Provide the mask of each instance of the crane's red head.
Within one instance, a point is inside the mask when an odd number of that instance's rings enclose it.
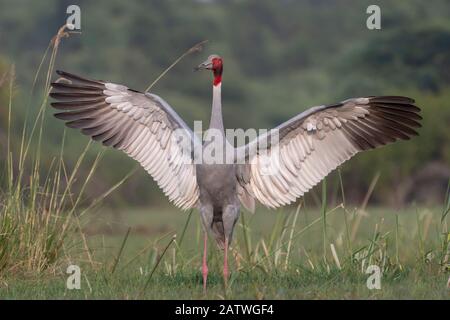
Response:
[[[213,71],[214,78],[213,85],[216,86],[220,84],[221,84],[222,79],[223,65],[223,60],[220,56],[216,55],[210,55],[207,60],[202,63],[193,70],[200,70],[204,69]]]

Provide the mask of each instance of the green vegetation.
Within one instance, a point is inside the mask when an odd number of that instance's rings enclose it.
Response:
[[[441,223],[442,209],[412,208],[398,211],[381,208],[340,208],[327,210],[327,239],[323,247],[323,229],[320,210],[300,208],[297,217],[295,208],[278,212],[260,210],[253,215],[246,214],[237,227],[230,257],[232,273],[228,291],[224,291],[221,271],[222,255],[210,240],[208,292],[206,297],[203,293],[200,267],[201,261],[202,231],[198,215],[194,212],[184,236],[180,240],[189,214],[165,209],[134,209],[102,210],[85,217],[82,229],[88,240],[86,245],[76,232],[79,243],[59,265],[59,271],[54,274],[45,273],[38,277],[10,275],[1,278],[0,298],[58,298],[167,299],[224,298],[271,299],[353,299],[357,298],[392,299],[450,299],[450,293],[447,287],[449,260],[448,218]],[[72,263],[81,266],[81,290],[66,289],[66,267]],[[364,273],[371,264],[379,265],[382,271],[381,290],[370,290],[365,286],[369,275]],[[176,232],[177,238],[160,257]],[[150,279],[150,274],[161,257],[160,262]],[[334,258],[331,245],[336,249]],[[129,226],[130,234],[126,237]]]
[[[365,29],[365,1],[358,1],[351,6],[319,1],[292,2],[254,1],[195,2],[183,1],[149,1],[124,4],[120,1],[82,2],[82,35],[71,34],[69,39],[51,41],[44,58],[42,53],[61,23],[67,3],[48,0],[43,3],[9,4],[10,10],[0,10],[0,56],[0,143],[2,148],[0,182],[0,298],[350,298],[412,298],[447,299],[450,256],[448,166],[450,160],[449,121],[450,80],[448,2],[435,0],[433,7],[419,1],[399,2],[381,2],[383,13],[383,30],[374,32]],[[224,76],[225,121],[234,127],[273,126],[311,105],[363,95],[394,94],[414,97],[423,109],[424,125],[418,138],[359,156],[345,165],[295,206],[272,212],[259,208],[254,215],[244,213],[237,228],[232,250],[230,287],[224,290],[221,275],[222,256],[211,240],[209,248],[210,277],[207,296],[202,293],[200,266],[201,226],[197,212],[184,214],[167,207],[165,199],[146,174],[133,175],[134,163],[118,152],[106,150],[74,131],[66,130],[49,116],[47,96],[55,66],[91,77],[108,79],[143,90],[186,49],[204,38],[211,41],[204,54],[215,52],[225,56],[226,70]],[[196,54],[186,58],[152,89],[167,99],[188,121],[208,119],[210,100],[206,75],[193,75],[188,71],[202,59]],[[66,290],[66,267],[71,264],[78,264],[82,269],[81,290]],[[382,270],[381,290],[368,290],[366,268],[374,263]],[[434,167],[435,177],[423,169]]]

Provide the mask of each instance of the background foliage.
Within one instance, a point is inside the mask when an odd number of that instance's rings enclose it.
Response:
[[[382,11],[382,29],[374,32],[366,28],[366,7],[374,1],[295,1],[291,0],[217,1],[118,1],[0,0],[0,76],[14,64],[17,80],[14,90],[15,112],[13,131],[19,142],[23,122],[28,111],[30,122],[38,107],[32,103],[39,98],[29,94],[36,69],[51,37],[66,20],[66,8],[71,4],[79,4],[82,14],[82,33],[63,40],[56,67],[93,78],[126,84],[133,89],[143,90],[180,54],[195,43],[205,39],[210,40],[203,53],[189,56],[179,64],[153,88],[154,92],[164,97],[190,125],[195,120],[209,121],[211,93],[209,73],[193,74],[191,69],[212,52],[224,56],[224,123],[229,128],[272,127],[311,106],[332,103],[355,96],[378,95],[406,95],[414,98],[423,111],[423,127],[418,138],[358,156],[342,167],[346,196],[351,201],[360,201],[377,172],[381,174],[373,198],[377,202],[403,204],[418,201],[441,201],[450,175],[450,107],[450,3],[444,0],[422,1],[376,1]],[[108,199],[114,204],[166,204],[166,200],[141,168],[127,183]],[[88,193],[93,197],[101,193],[129,172],[136,164],[118,151],[107,151]],[[49,120],[50,125],[43,132],[48,163],[58,152],[64,127],[59,121]],[[66,144],[67,161],[75,160],[88,139],[69,129]],[[8,89],[3,85],[0,89],[0,142],[2,150],[5,146]],[[96,145],[90,156],[92,160],[101,146]]]

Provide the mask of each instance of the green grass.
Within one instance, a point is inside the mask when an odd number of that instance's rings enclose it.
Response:
[[[300,273],[292,272],[279,272],[268,275],[260,273],[240,273],[235,276],[232,288],[226,298],[231,299],[449,299],[449,291],[445,287],[445,276],[416,271],[406,272],[395,279],[383,280],[381,290],[368,290],[365,285],[365,278],[358,274],[334,272],[329,273],[313,272],[306,270]],[[84,278],[81,290],[65,290],[65,278],[29,280],[18,280],[8,283],[8,288],[0,290],[0,298],[5,299],[135,299],[224,299],[220,275],[216,273],[211,274],[207,295],[203,293],[201,282],[201,275],[198,269],[190,272],[181,272],[171,278],[161,274],[156,276],[144,295],[139,295],[137,288],[142,287],[143,279],[139,274],[118,274],[113,279],[105,280],[103,274],[91,273],[86,274],[90,287]]]
[[[442,209],[419,209],[413,208],[397,211],[384,208],[370,208],[359,221],[357,210],[347,212],[342,208],[329,210],[327,216],[327,235],[329,242],[325,245],[326,251],[324,256],[322,210],[300,209],[291,238],[290,233],[296,210],[274,211],[259,210],[255,215],[245,214],[247,237],[246,241],[242,221],[237,227],[231,257],[231,279],[228,290],[224,290],[221,272],[222,255],[215,245],[210,245],[209,256],[210,275],[207,294],[203,294],[200,268],[201,262],[201,227],[197,212],[193,213],[181,244],[176,241],[169,247],[151,278],[150,273],[175,232],[180,239],[188,214],[169,209],[117,209],[113,211],[106,209],[85,216],[82,228],[86,243],[80,239],[76,250],[71,251],[72,256],[61,263],[59,272],[34,276],[16,276],[3,278],[0,290],[0,298],[129,299],[143,298],[154,299],[240,299],[367,299],[450,299],[450,293],[447,283],[450,274],[443,263],[446,252],[442,246],[444,238],[440,232]],[[66,285],[67,275],[64,270],[71,263],[82,267],[81,290],[67,290]],[[383,271],[380,290],[369,290],[365,284],[369,275],[363,273],[369,264],[379,265]],[[348,214],[347,225],[353,228],[358,220],[359,225],[354,239],[346,239],[346,226],[344,214]],[[330,244],[334,245],[340,268],[332,254]],[[289,239],[291,243],[288,264],[286,260]],[[264,254],[263,241],[269,253]],[[73,236],[80,237],[77,231]]]

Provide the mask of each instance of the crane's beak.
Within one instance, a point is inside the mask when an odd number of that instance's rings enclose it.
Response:
[[[196,67],[195,66],[194,71],[205,70],[211,70],[212,68],[212,62],[210,61],[206,61],[200,64]]]

